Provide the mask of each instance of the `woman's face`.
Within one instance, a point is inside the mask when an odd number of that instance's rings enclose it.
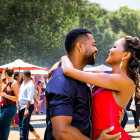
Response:
[[[126,39],[123,38],[119,39],[119,40],[115,42],[114,46],[109,50],[109,55],[107,59],[106,58],[106,63],[110,65],[113,65],[120,64],[122,60],[124,52],[124,48],[125,40]]]
[[[20,82],[21,78],[21,74],[19,72],[19,75],[17,77],[17,81]]]

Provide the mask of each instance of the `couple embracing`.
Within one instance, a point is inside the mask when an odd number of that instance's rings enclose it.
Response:
[[[95,55],[98,51],[96,47],[94,38],[91,32],[85,29],[75,29],[70,31],[67,35],[65,39],[65,46],[68,56],[61,57],[61,65],[59,68],[60,62],[56,63],[51,70],[51,76],[48,84],[46,93],[47,101],[47,128],[45,134],[45,139],[50,140],[91,140],[131,140],[128,134],[124,131],[119,122],[119,114],[126,106],[135,90],[135,83],[139,80],[139,76],[140,44],[140,40],[137,38],[129,36],[122,38],[115,42],[114,46],[109,50],[109,55],[106,61],[106,63],[112,66],[112,74],[102,73],[88,73],[82,71],[84,67],[88,64],[95,64]],[[88,83],[100,87],[91,98],[91,93],[86,83]]]

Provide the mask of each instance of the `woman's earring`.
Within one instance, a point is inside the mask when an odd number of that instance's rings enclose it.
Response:
[[[80,54],[82,52],[80,48]]]
[[[120,65],[120,70],[123,64],[123,60],[122,58]]]

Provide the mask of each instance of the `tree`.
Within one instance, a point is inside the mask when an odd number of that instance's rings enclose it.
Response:
[[[121,31],[125,33],[127,35],[136,36],[140,38],[140,15],[138,14],[137,13],[135,10],[130,9],[127,7],[121,7],[121,8],[113,13],[112,14],[110,17],[110,21],[112,29],[115,33],[119,33]]]
[[[5,59],[2,54],[0,57],[5,61],[0,61],[6,63],[15,59],[20,58],[31,63],[32,63],[44,66],[49,66],[53,64],[56,60],[60,58],[61,55],[65,53],[63,46],[64,38],[65,35],[69,30],[78,26],[78,15],[80,8],[84,5],[86,1],[78,0],[63,0],[59,1],[55,0],[40,0],[32,1],[34,0],[29,1],[27,0],[23,1],[15,0],[10,1],[6,0],[4,1],[0,1],[0,32],[0,38],[1,36],[0,45],[0,49],[5,50],[4,43],[5,39],[10,40],[11,44],[8,46],[10,51],[9,57]],[[11,47],[12,44],[13,49]]]

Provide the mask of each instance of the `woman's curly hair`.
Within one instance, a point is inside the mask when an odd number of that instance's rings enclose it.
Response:
[[[138,38],[130,36],[126,36],[125,39],[125,41],[124,50],[128,52],[131,52],[131,56],[128,62],[127,69],[128,76],[134,81],[135,84],[137,81],[137,75],[139,72],[140,74],[140,70],[137,74],[137,68],[138,70],[140,67],[140,40]]]

